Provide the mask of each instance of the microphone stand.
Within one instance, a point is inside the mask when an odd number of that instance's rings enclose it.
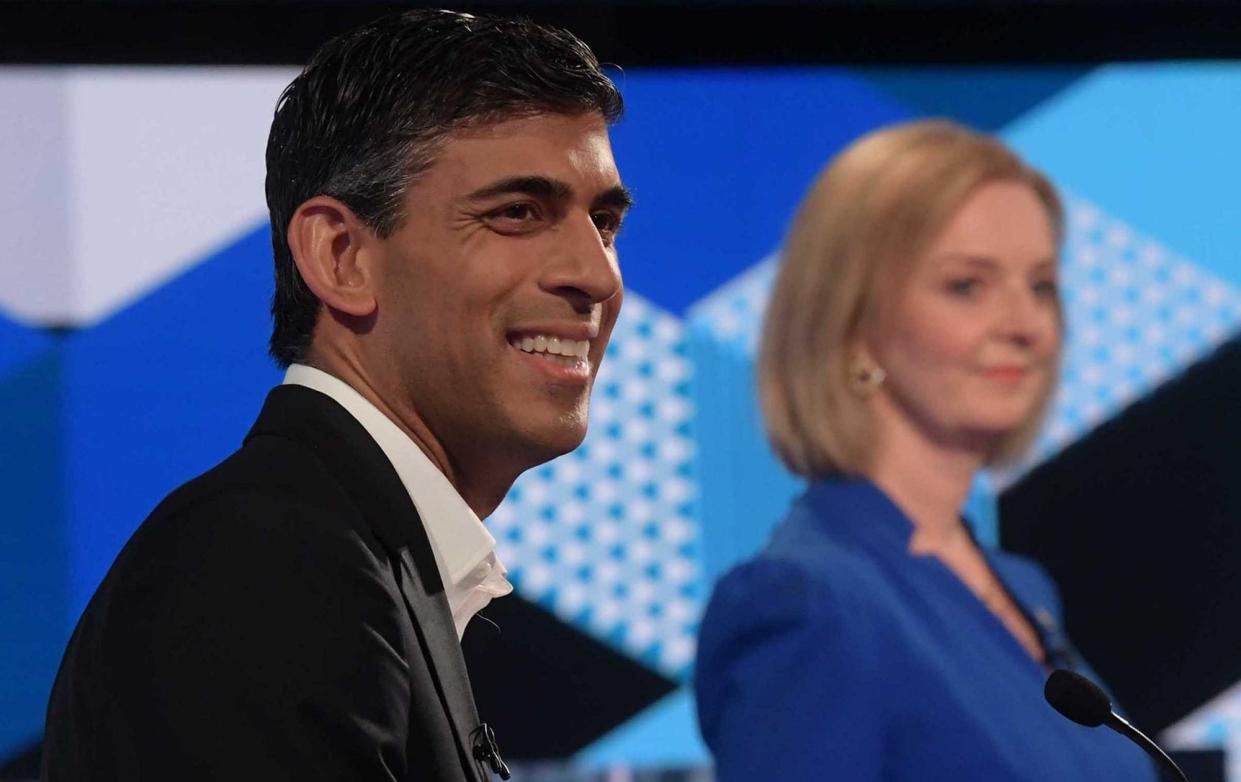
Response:
[[[1171,778],[1180,782],[1188,782],[1188,778],[1175,762],[1153,741],[1121,716],[1117,715],[1114,711],[1110,711],[1105,721],[1108,727],[1127,737],[1139,746],[1167,772],[1171,774]]]

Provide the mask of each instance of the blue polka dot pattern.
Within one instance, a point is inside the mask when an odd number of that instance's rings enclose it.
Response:
[[[579,449],[524,475],[488,521],[517,590],[565,619],[668,675],[684,676],[693,657],[694,639],[703,598],[696,505],[698,486],[694,473],[695,446],[690,431],[693,408],[687,389],[692,369],[686,354],[682,322],[629,292],[595,384],[588,437]]]

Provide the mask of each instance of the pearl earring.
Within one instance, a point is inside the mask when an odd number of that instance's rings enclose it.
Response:
[[[852,371],[852,377],[858,389],[867,394],[871,393],[881,385],[887,377],[884,369],[876,364],[864,361],[856,363]]]

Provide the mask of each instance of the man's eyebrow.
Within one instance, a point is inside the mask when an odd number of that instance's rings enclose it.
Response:
[[[489,184],[467,195],[467,199],[473,201],[481,201],[504,195],[521,194],[551,200],[567,201],[573,197],[573,190],[571,186],[562,181],[542,176],[525,176],[508,177]],[[626,210],[633,206],[634,200],[630,191],[622,185],[618,184],[602,192],[594,201],[594,206],[609,207]]]
[[[480,201],[504,195],[521,194],[552,200],[569,200],[573,194],[572,188],[564,182],[541,176],[518,176],[502,179],[487,185],[469,194],[467,198],[473,201]]]
[[[616,208],[622,210],[627,210],[633,206],[634,202],[632,194],[625,186],[619,184],[601,193],[595,200],[595,206],[608,207]]]

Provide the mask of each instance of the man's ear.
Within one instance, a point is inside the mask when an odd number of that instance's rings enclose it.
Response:
[[[335,198],[320,195],[303,202],[294,213],[288,226],[287,239],[295,263],[304,281],[317,298],[329,308],[351,316],[362,318],[372,315],[377,306],[375,256],[372,247],[374,236],[368,226],[347,206]]]

